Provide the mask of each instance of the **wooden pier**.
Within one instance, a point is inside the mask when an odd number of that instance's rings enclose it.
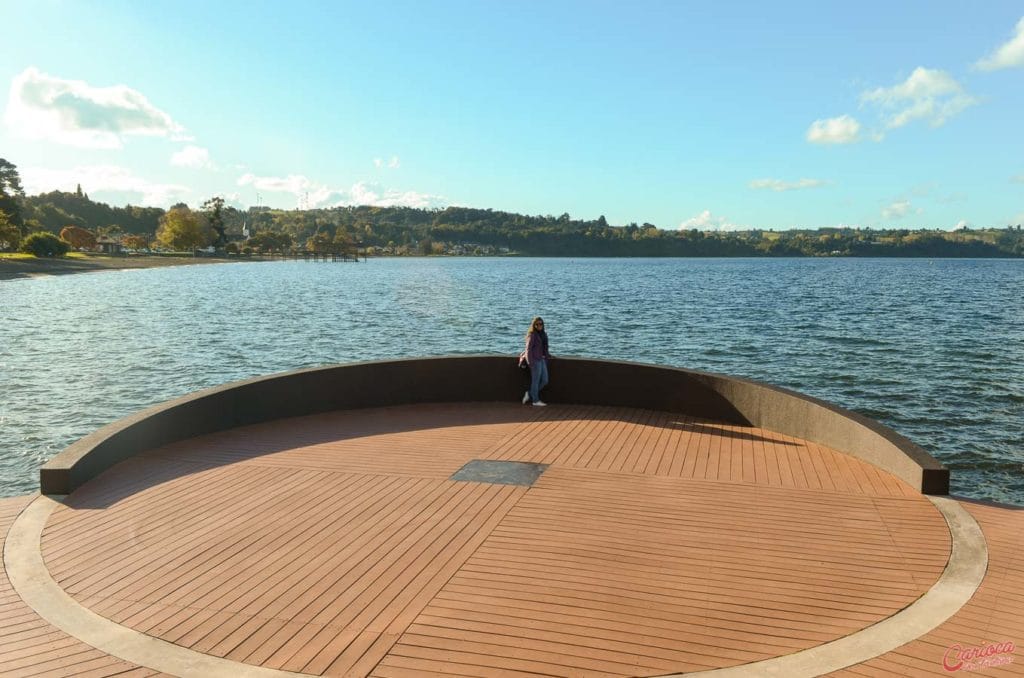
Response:
[[[361,260],[358,252],[341,253],[333,252],[328,253],[304,251],[295,255],[294,258],[300,258],[305,261],[322,262],[350,262],[357,263]],[[363,260],[367,259],[363,254]]]
[[[264,259],[299,260],[313,262],[348,263],[346,262],[358,263],[367,259],[366,254],[361,254],[357,251],[353,252],[316,252],[304,250],[294,250],[296,251],[278,252],[270,252],[254,255]]]

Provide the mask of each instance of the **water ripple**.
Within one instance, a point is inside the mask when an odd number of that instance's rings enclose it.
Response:
[[[0,496],[35,490],[37,465],[82,435],[141,408],[206,387],[263,374],[332,363],[422,355],[518,352],[528,319],[540,313],[548,321],[553,353],[668,364],[759,379],[805,392],[878,419],[916,442],[953,468],[954,492],[1024,504],[1024,261],[798,259],[794,260],[392,259],[360,265],[287,262],[154,269],[0,282]]]

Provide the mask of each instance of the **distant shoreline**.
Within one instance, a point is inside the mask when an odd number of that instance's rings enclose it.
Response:
[[[136,256],[126,257],[89,255],[84,257],[50,259],[46,258],[20,258],[16,259],[0,257],[0,281],[18,279],[107,271],[191,265],[222,264],[258,261],[281,261],[276,257],[251,257],[238,258],[171,256]],[[934,260],[957,259],[1001,260],[1019,260],[1021,257],[1009,257],[878,256],[874,257],[856,256],[811,257],[805,256],[776,257],[764,256],[701,256],[697,257],[655,256],[534,255],[517,254],[499,255],[494,258],[585,259],[727,259],[731,258],[750,259],[922,259]],[[470,256],[436,255],[423,256],[419,255],[374,255],[371,259],[468,258],[489,258]]]
[[[235,263],[260,259],[230,259],[210,257],[194,257],[132,256],[127,257],[107,256],[88,256],[69,258],[28,258],[22,259],[0,258],[0,281],[7,280],[114,270],[120,270],[188,265]]]

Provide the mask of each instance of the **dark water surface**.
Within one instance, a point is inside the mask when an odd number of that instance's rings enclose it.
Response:
[[[122,271],[0,282],[0,497],[37,490],[37,466],[79,437],[146,406],[224,382],[308,366],[380,358],[466,353],[516,353],[532,314],[545,316],[554,354],[633,360],[727,373],[786,386],[877,418],[922,446],[953,469],[953,490],[963,495],[1024,503],[1024,260],[709,259],[428,259],[377,259],[361,265],[296,262],[250,263]]]

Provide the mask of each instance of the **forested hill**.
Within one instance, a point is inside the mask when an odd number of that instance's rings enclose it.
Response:
[[[595,220],[578,220],[568,216],[532,216],[486,209],[450,207],[445,210],[358,206],[307,210],[248,209],[244,211],[226,206],[223,213],[228,235],[240,236],[244,223],[253,234],[282,234],[301,248],[313,236],[353,242],[393,254],[450,253],[510,253],[539,256],[819,256],[1024,257],[1024,233],[1019,225],[988,229],[932,230],[824,228],[811,230],[788,230],[710,231],[661,229],[649,223],[612,226],[602,216]],[[129,206],[116,208],[92,200],[80,191],[72,193],[54,192],[23,198],[23,213],[26,223],[56,233],[71,224],[102,233],[136,234],[152,238],[166,210],[158,208]]]
[[[116,232],[141,235],[151,235],[155,233],[166,210],[160,208],[131,206],[121,207],[112,207],[104,203],[91,201],[88,196],[80,191],[75,193],[55,191],[24,198],[23,215],[26,221],[35,219],[45,230],[57,233],[63,228],[70,225],[88,229],[94,231],[112,226]]]

